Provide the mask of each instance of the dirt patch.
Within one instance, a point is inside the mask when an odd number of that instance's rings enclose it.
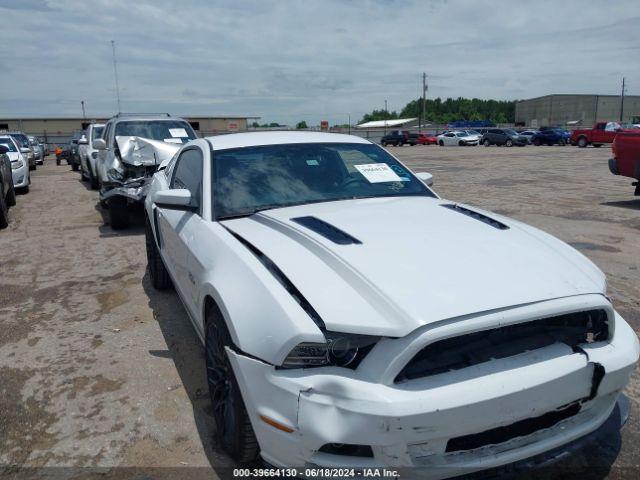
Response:
[[[31,397],[24,399],[22,393],[24,386],[33,375],[34,371],[5,367],[0,370],[0,429],[0,464],[23,464],[32,452],[38,450],[45,450],[54,446],[57,440],[57,436],[48,429],[59,419],[45,409],[45,404]]]
[[[115,291],[103,293],[96,295],[96,297],[100,305],[100,312],[104,314],[110,313],[113,310],[126,303],[129,297],[127,292],[123,290],[117,290]]]

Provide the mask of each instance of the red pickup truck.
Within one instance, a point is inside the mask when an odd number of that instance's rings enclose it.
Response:
[[[624,131],[617,122],[599,122],[594,125],[592,129],[577,129],[572,132],[570,141],[572,145],[576,145],[583,148],[590,144],[595,147],[599,147],[603,144],[608,143],[612,143],[618,133]]]
[[[615,175],[620,175],[629,177],[637,180],[631,184],[635,186],[635,195],[640,196],[640,130],[636,132],[622,132],[617,135],[612,145],[613,158],[609,158],[609,170]]]

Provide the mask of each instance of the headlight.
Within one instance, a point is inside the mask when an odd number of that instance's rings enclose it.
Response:
[[[22,160],[18,160],[14,162],[11,162],[11,166],[12,170],[15,170],[20,168],[24,166],[24,162]]]
[[[325,366],[337,366],[355,369],[372,348],[379,341],[379,337],[364,335],[348,334],[335,332],[323,331],[327,343],[320,343],[304,342],[296,346],[289,354],[283,363],[282,368],[295,368]]]

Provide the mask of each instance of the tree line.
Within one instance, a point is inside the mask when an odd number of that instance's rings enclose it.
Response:
[[[456,99],[448,98],[443,101],[440,97],[426,100],[426,120],[431,123],[445,124],[460,120],[491,120],[496,123],[513,123],[515,119],[515,101],[471,99],[460,97]],[[363,123],[368,121],[420,117],[422,113],[422,97],[409,102],[399,113],[395,111],[390,112],[383,109],[379,110],[374,110],[370,113],[364,115],[359,123]]]

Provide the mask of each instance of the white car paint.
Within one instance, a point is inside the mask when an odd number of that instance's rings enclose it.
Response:
[[[80,159],[80,166],[83,177],[91,175],[97,179],[98,177],[97,165],[98,151],[94,149],[92,144],[94,140],[101,137],[97,133],[102,131],[104,124],[90,124],[87,128],[83,136],[85,143],[79,143],[78,148],[78,152]]]
[[[450,131],[437,136],[438,144],[442,146],[457,146],[478,145],[479,141],[479,137],[476,135],[471,135],[464,131]]]
[[[514,462],[563,445],[597,429],[608,418],[637,361],[640,349],[637,336],[607,300],[605,277],[597,267],[577,251],[552,236],[514,220],[476,209],[463,213],[449,201],[427,197],[373,198],[311,204],[268,210],[244,218],[216,221],[212,202],[211,170],[218,151],[231,148],[292,143],[369,143],[359,137],[319,133],[268,132],[217,136],[190,142],[156,173],[144,205],[160,254],[199,337],[204,341],[206,299],[217,302],[235,347],[226,349],[264,459],[276,466],[356,466],[425,467],[431,477],[442,478]],[[606,313],[610,338],[572,348],[561,342],[452,371],[396,383],[396,376],[419,351],[439,340],[596,308]],[[300,369],[278,369],[291,350],[302,342],[326,342],[324,334],[300,303],[239,238],[264,254],[284,274],[323,320],[328,330],[382,336],[355,370],[334,366]],[[176,159],[184,150],[196,147],[203,152],[202,204],[198,213],[157,207],[155,193],[168,190]],[[552,411],[580,399],[580,412],[550,427],[489,447],[447,453],[449,439],[478,433]],[[303,215],[313,215],[363,241],[358,245],[339,245],[290,220]],[[353,457],[320,452],[325,444],[354,444],[371,446],[373,457]],[[481,214],[503,224],[504,230],[485,223]],[[279,430],[263,420],[268,417],[291,431]],[[594,379],[601,366],[605,374],[599,383]],[[179,195],[157,197],[180,202]]]
[[[23,189],[29,186],[30,182],[29,162],[28,161],[25,154],[21,153],[19,144],[11,136],[0,136],[0,143],[8,144],[10,141],[13,146],[14,151],[6,152],[11,162],[12,176],[15,189]]]

